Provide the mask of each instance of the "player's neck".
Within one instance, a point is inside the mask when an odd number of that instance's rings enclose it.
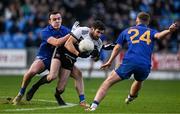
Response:
[[[143,25],[144,26],[148,26],[146,24],[142,23],[137,23],[136,26]]]

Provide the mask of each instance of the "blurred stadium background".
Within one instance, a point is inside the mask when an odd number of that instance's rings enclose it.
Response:
[[[87,25],[91,24],[93,20],[98,19],[103,20],[107,27],[105,37],[106,42],[115,42],[118,35],[125,28],[135,24],[136,14],[140,11],[148,12],[152,15],[150,26],[160,31],[166,28],[173,22],[179,22],[180,18],[180,0],[128,0],[121,2],[118,0],[1,0],[0,3],[0,74],[23,74],[32,62],[34,58],[41,41],[40,31],[43,27],[47,25],[48,12],[52,10],[58,10],[61,12],[63,19],[63,25],[68,26],[70,29],[75,20],[80,21],[81,25]],[[152,78],[157,78],[180,79],[180,61],[177,59],[178,53],[180,50],[180,33],[179,31],[168,36],[165,40],[161,41],[157,40],[155,43],[154,54],[152,63],[153,65],[152,69],[154,74],[149,77]],[[77,65],[81,68],[88,69],[90,64],[89,61],[79,60]],[[116,63],[119,64],[121,60],[124,53],[122,52],[118,58]],[[93,65],[97,70],[101,64],[100,61]],[[93,73],[93,74],[98,76],[103,75],[100,71]],[[86,77],[87,73],[84,74]],[[111,52],[106,52],[109,54]]]

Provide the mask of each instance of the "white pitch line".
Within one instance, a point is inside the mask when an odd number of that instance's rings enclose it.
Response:
[[[13,109],[9,109],[3,110],[7,112],[12,111],[29,111],[38,110],[42,110],[47,109],[45,110],[54,109],[67,108],[72,107],[77,105],[78,104],[68,103],[66,104],[68,105],[60,106],[49,107],[35,108],[25,108]]]
[[[56,101],[52,100],[39,99],[33,99],[33,101],[37,101],[44,102],[57,103]]]
[[[20,111],[30,111],[37,110],[41,110],[48,109],[46,110],[53,109],[67,108],[75,106],[78,104],[70,103],[65,103],[68,105],[60,106],[47,107],[43,107],[39,108],[41,107],[37,108],[22,108],[12,109],[8,109],[2,110],[6,112],[15,111],[19,112]],[[46,102],[56,103],[56,101],[51,100],[39,99],[35,99],[32,101]],[[2,97],[0,97],[1,98],[8,98],[4,96]]]

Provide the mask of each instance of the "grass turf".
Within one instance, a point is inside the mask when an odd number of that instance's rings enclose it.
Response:
[[[72,107],[67,107],[65,108],[59,107],[55,101],[54,94],[57,80],[49,84],[43,85],[37,92],[33,98],[33,100],[29,102],[23,100],[21,104],[16,106],[12,105],[11,102],[7,100],[8,97],[12,98],[18,93],[20,86],[21,81],[23,76],[0,76],[0,113],[19,113],[17,114],[26,113],[79,113],[77,114],[84,113],[139,113],[176,113],[180,113],[180,80],[145,80],[143,87],[140,92],[139,97],[131,104],[127,105],[123,102],[128,93],[132,80],[123,81],[113,86],[110,90],[105,98],[100,104],[95,112],[85,112],[84,109],[77,105]],[[84,81],[85,85],[86,102],[91,103],[93,99],[98,88],[104,79],[98,79],[93,78],[89,80],[85,79]],[[70,103],[79,104],[79,99],[74,87],[73,79],[69,78],[68,84],[64,93],[63,92],[63,97],[66,102]],[[28,87],[30,87],[33,83],[39,79],[39,77],[34,77]],[[47,100],[45,101],[38,101],[40,100]]]

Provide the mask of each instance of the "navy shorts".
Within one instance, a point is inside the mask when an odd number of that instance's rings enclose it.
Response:
[[[50,70],[51,60],[51,58],[41,57],[43,56],[37,56],[36,59],[38,59],[42,60],[44,64],[46,69]]]
[[[58,47],[56,51],[55,49],[55,55],[54,53],[53,58],[56,58],[60,60],[61,62],[61,67],[68,70],[72,70],[75,62],[76,62],[77,56],[75,56],[75,55],[71,53],[63,47]]]
[[[129,79],[133,73],[134,75],[134,79],[138,81],[142,81],[146,79],[148,76],[150,72],[150,65],[144,65],[136,64],[128,62],[123,62],[115,71],[119,76],[120,78],[124,80],[125,79]]]

